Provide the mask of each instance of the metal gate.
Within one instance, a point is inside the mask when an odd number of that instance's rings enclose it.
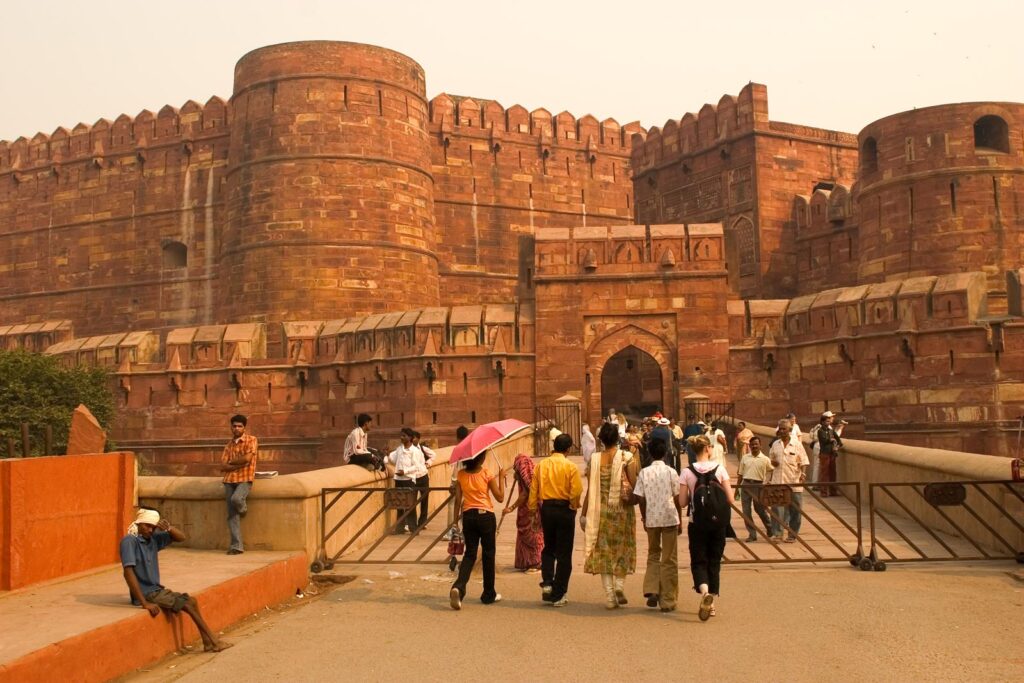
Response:
[[[870,549],[860,568],[884,571],[888,562],[1015,560],[1024,563],[1024,482],[1008,480],[966,480],[947,482],[901,482],[869,484],[868,499],[870,519]]]
[[[735,542],[727,543],[723,563],[741,564],[764,563],[803,563],[837,561],[847,561],[856,567],[863,559],[861,499],[860,482],[838,482],[829,484],[839,493],[834,496],[824,496],[812,487],[815,483],[804,483],[802,493],[793,491],[790,485],[742,484],[735,487],[738,492],[732,526],[736,534]],[[801,523],[797,532],[793,532],[787,512],[795,502],[799,502]],[[767,527],[773,524],[783,532],[784,540],[772,539]],[[754,542],[746,540],[752,528],[758,540]],[[751,502],[745,505],[741,499],[752,494]],[[758,512],[758,503],[763,503],[764,517]],[[749,505],[751,512],[747,517],[742,510]]]
[[[552,427],[571,436],[573,440],[573,446],[569,454],[580,454],[579,448],[582,429],[581,414],[581,403],[577,401],[561,401],[551,404],[535,406],[534,433],[534,454],[550,454],[549,432]]]
[[[450,560],[447,552],[448,520],[442,517],[443,524],[435,529],[435,533],[427,532],[425,528],[435,522],[442,510],[446,512],[453,497],[452,489],[447,487],[412,488],[366,487],[325,488],[321,490],[320,541],[318,554],[310,569],[315,573],[332,568],[336,565],[445,563]],[[441,503],[428,512],[426,522],[421,526],[416,526],[416,518],[424,495],[428,496],[432,492],[444,493]],[[358,520],[361,509],[366,514],[372,512],[359,527],[346,538],[342,535],[349,531],[346,525],[352,520]],[[353,505],[328,528],[330,512],[343,510],[343,503],[350,503],[354,499]],[[328,544],[336,536],[341,546],[328,554]],[[398,535],[395,530],[408,524],[411,532]],[[342,558],[349,549],[355,550],[351,557]]]

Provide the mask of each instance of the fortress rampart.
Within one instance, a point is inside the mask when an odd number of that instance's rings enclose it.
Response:
[[[424,70],[410,57],[375,46],[317,41],[268,46],[238,60],[232,98],[195,102],[0,143],[0,348],[44,349],[68,362],[108,366],[121,407],[112,438],[138,452],[152,472],[212,473],[231,413],[250,414],[270,468],[292,471],[334,464],[357,412],[376,417],[371,441],[384,447],[405,424],[449,444],[457,427],[501,418],[540,419],[534,408],[570,394],[581,400],[584,419],[595,421],[611,407],[679,414],[689,395],[736,403],[737,415],[768,422],[792,408],[804,418],[829,408],[849,416],[853,436],[1009,455],[1024,406],[1024,281],[1020,177],[1024,166],[1024,104],[989,102],[933,106],[882,118],[856,135],[770,120],[766,87],[753,82],[694,113],[653,128],[443,93],[427,100]]]

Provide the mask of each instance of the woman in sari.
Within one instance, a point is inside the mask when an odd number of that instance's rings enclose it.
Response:
[[[606,423],[599,429],[598,440],[604,449],[599,453],[595,453],[588,478],[587,492],[580,519],[585,534],[586,546],[584,572],[592,574],[600,574],[605,591],[607,609],[614,609],[628,603],[624,591],[625,576],[634,572],[636,564],[635,515],[633,506],[622,504],[623,488],[629,495],[637,479],[638,459],[630,453],[619,448],[620,439],[617,425]]]
[[[503,510],[506,515],[517,509],[516,525],[517,529],[517,536],[515,548],[515,568],[528,573],[535,573],[539,571],[541,563],[541,553],[544,546],[543,535],[539,518],[539,510],[532,514],[528,507],[529,494],[534,472],[534,463],[531,457],[521,453],[515,459],[512,467],[518,490],[518,497]]]

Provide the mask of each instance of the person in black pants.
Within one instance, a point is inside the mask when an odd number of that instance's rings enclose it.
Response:
[[[422,529],[426,525],[429,514],[429,497],[430,477],[429,472],[417,478],[415,483],[417,488],[421,490],[419,517],[416,523],[417,528]],[[434,451],[424,443],[421,443],[421,433],[413,429],[412,436],[413,434],[412,444],[422,452],[425,465],[428,470],[433,465],[436,455]]]
[[[567,434],[560,434],[554,440],[553,446],[554,450],[549,457],[537,465],[531,486],[528,504],[531,513],[540,508],[540,518],[544,536],[544,547],[541,554],[542,590],[542,600],[558,607],[566,606],[568,586],[572,570],[572,551],[574,540],[576,510],[579,506],[582,493],[582,483],[577,466],[566,459],[565,455],[572,446],[572,438]]]
[[[730,510],[735,501],[727,470],[711,460],[710,440],[705,436],[692,436],[688,441],[695,455],[694,463],[682,472],[679,498],[681,506],[690,506],[690,521],[688,525],[688,541],[694,590],[702,595],[698,615],[703,622],[716,614],[714,601],[720,590],[720,573],[729,525]],[[708,509],[699,503],[703,500],[708,500],[713,496],[703,486],[718,487],[720,493],[724,493],[727,504],[724,519],[708,519],[702,513]]]
[[[502,596],[495,591],[495,549],[496,521],[491,497],[503,502],[505,493],[505,479],[509,469],[502,469],[496,477],[483,467],[486,451],[467,463],[458,474],[455,498],[456,524],[461,514],[463,531],[466,545],[465,554],[460,566],[458,576],[449,593],[450,605],[454,610],[460,610],[477,556],[478,548],[482,546],[483,590],[480,599],[482,603],[489,604],[500,601]]]

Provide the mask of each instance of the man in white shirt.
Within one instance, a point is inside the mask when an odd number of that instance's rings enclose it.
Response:
[[[394,482],[396,488],[415,488],[417,478],[427,475],[427,470],[422,450],[412,444],[414,431],[410,428],[404,426],[400,433],[401,445],[389,454],[388,461],[395,466]],[[394,533],[401,534],[409,530],[410,525],[414,530],[417,525],[415,506],[400,511],[398,521]]]
[[[668,446],[664,441],[652,439],[647,446],[652,460],[651,465],[641,470],[638,476],[633,495],[638,501],[648,538],[648,553],[647,568],[644,581],[644,593],[648,607],[659,607],[662,612],[675,611],[678,591],[678,572],[677,539],[681,531],[681,513],[678,495],[680,481],[678,472],[664,462],[669,456]]]
[[[357,425],[347,437],[343,449],[343,464],[351,464],[374,468],[376,463],[367,445],[368,433],[372,425],[372,417],[364,412],[357,416]]]
[[[782,539],[784,523],[790,530],[785,542],[795,542],[802,520],[802,484],[806,478],[806,470],[810,462],[802,444],[794,445],[790,439],[792,425],[788,419],[779,420],[776,438],[769,451],[769,458],[773,468],[767,483],[777,485],[789,485],[791,492],[791,501],[789,506],[775,506],[772,511],[777,519],[772,519],[772,536],[777,539]]]
[[[417,525],[420,529],[426,525],[429,511],[429,492],[430,480],[429,471],[416,479],[416,484],[417,488],[424,489],[421,493],[419,518]],[[431,448],[421,441],[421,436],[420,432],[414,430],[412,444],[421,451],[427,471],[431,467],[436,457],[435,453]]]

